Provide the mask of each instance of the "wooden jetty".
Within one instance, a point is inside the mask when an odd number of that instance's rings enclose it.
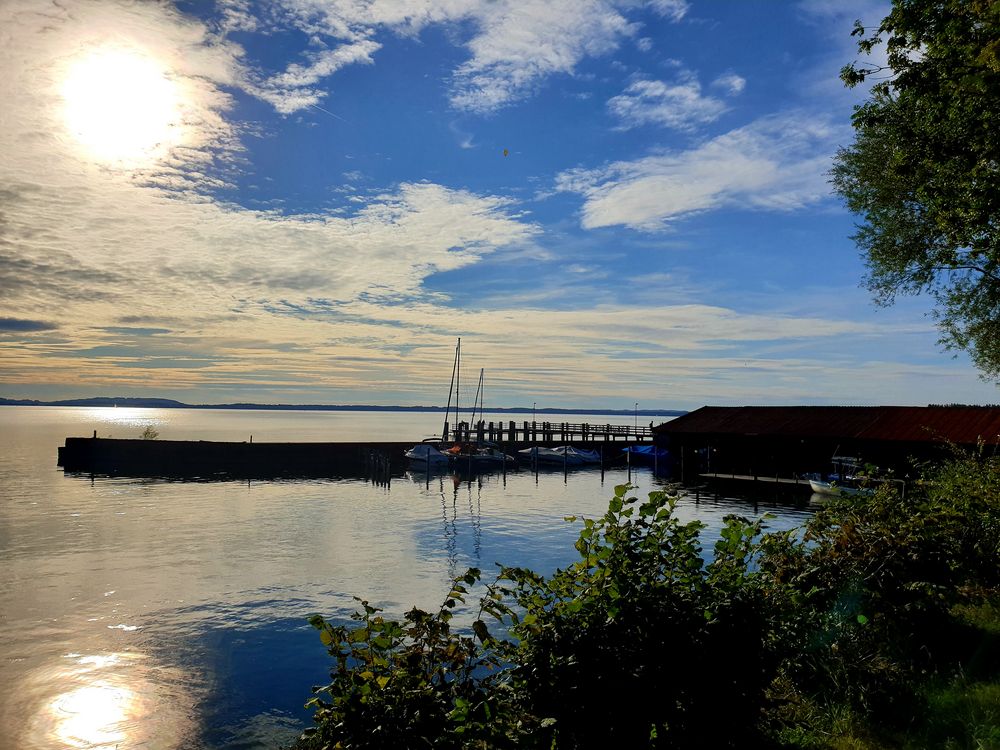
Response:
[[[553,422],[546,421],[498,422],[480,420],[474,423],[462,422],[452,427],[445,421],[442,436],[444,442],[490,442],[499,444],[512,443],[525,444],[521,446],[565,444],[576,442],[583,443],[617,441],[645,443],[653,439],[653,430],[651,426]]]
[[[793,477],[788,477],[749,475],[730,473],[699,473],[698,478],[702,480],[720,480],[736,482],[751,482],[764,484],[781,485],[790,485],[799,486],[811,491],[811,487],[808,479]]]

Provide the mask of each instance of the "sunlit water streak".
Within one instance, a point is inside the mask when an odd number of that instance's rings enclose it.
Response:
[[[0,734],[0,748],[265,748],[290,739],[309,719],[302,706],[310,687],[326,678],[326,657],[305,617],[314,611],[339,619],[350,615],[357,594],[397,616],[411,606],[437,607],[450,577],[473,565],[491,572],[496,561],[548,571],[573,561],[577,527],[562,520],[567,515],[597,516],[604,511],[615,485],[627,481],[627,470],[530,473],[487,475],[468,481],[414,472],[394,479],[388,488],[358,480],[200,482],[67,476],[55,467],[56,449],[67,435],[136,437],[150,425],[164,438],[267,441],[419,438],[438,430],[440,415],[403,413],[283,412],[5,407],[0,408]],[[777,513],[773,527],[797,525],[809,510],[803,504],[753,503],[731,499],[683,498],[678,507],[680,518],[704,521],[709,541],[727,514]],[[640,494],[659,486],[647,471],[631,474]]]

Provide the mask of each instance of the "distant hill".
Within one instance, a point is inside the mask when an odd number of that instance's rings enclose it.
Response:
[[[113,407],[117,406],[139,408],[196,408],[175,400],[158,398],[131,398],[93,397],[88,398],[47,401],[33,400],[29,399],[19,400],[0,398],[0,406],[10,405],[23,406],[82,406]]]
[[[98,397],[49,401],[29,399],[9,399],[0,397],[0,406],[64,406],[162,408],[211,409],[299,411],[376,411],[444,413],[446,407],[432,406],[327,405],[267,404],[240,403],[220,404],[188,404],[171,399],[123,397]],[[489,413],[532,414],[548,414],[618,415],[646,417],[667,416],[678,416],[688,413],[683,410],[641,410],[554,408],[501,407],[488,409]]]

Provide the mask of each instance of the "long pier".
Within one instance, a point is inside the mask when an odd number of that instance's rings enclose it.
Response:
[[[408,465],[403,453],[416,442],[383,441],[377,442],[295,443],[188,441],[98,438],[96,432],[93,437],[66,437],[64,446],[58,448],[58,464],[68,473],[138,476],[219,477],[293,477],[380,476],[402,471]],[[601,451],[608,463],[623,459],[620,446],[647,443],[653,438],[649,427],[538,422],[480,422],[473,424],[461,422],[451,431],[445,424],[444,442],[493,442],[508,454],[535,445],[572,445]]]

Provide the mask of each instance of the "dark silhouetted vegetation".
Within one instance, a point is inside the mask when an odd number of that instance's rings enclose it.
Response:
[[[411,609],[400,622],[386,617],[365,601],[351,623],[333,624],[316,615],[311,620],[334,661],[330,684],[313,689],[316,726],[300,738],[298,749],[338,748],[837,747],[924,747],[993,748],[1000,746],[1000,717],[995,700],[1000,691],[1000,460],[964,454],[925,471],[923,481],[902,496],[888,486],[870,497],[836,499],[796,531],[766,532],[765,521],[729,517],[709,555],[701,548],[701,523],[681,521],[674,512],[676,500],[659,492],[642,501],[620,486],[602,518],[581,520],[577,562],[546,577],[525,568],[502,568],[494,581],[483,585],[475,568],[457,580],[437,613]],[[463,606],[475,585],[480,596],[478,608]],[[464,628],[451,629],[456,611],[466,617]]]

